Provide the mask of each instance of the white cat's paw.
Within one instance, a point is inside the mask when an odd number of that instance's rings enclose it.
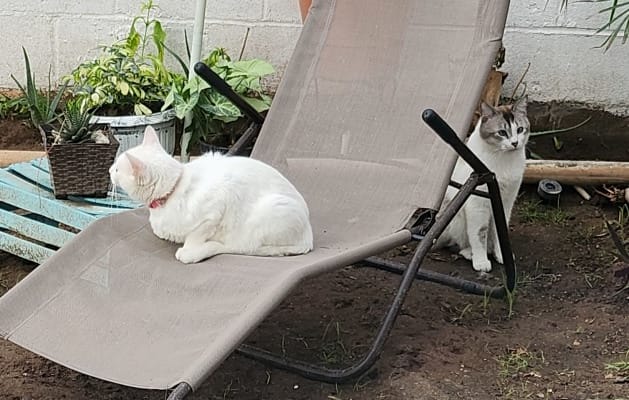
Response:
[[[479,261],[473,262],[473,267],[475,271],[482,272],[490,272],[492,268],[491,262],[489,260],[485,260],[483,261]]]
[[[175,254],[175,258],[179,261],[185,264],[189,264],[194,263],[201,261],[202,257],[199,257],[198,252],[195,250],[187,249],[182,247],[177,250]]]
[[[458,252],[461,256],[468,260],[472,260],[472,251],[471,247],[466,247],[468,248],[462,249]]]

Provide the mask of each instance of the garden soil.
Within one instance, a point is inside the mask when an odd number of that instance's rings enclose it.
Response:
[[[319,384],[233,354],[190,399],[290,399],[294,400],[459,399],[629,399],[629,377],[611,367],[612,363],[629,360],[629,290],[616,294],[622,283],[614,274],[617,269],[613,246],[603,220],[618,220],[618,207],[603,203],[598,197],[587,203],[567,187],[558,205],[541,204],[532,187],[525,187],[520,196],[511,223],[511,235],[518,268],[518,287],[512,302],[469,295],[431,283],[417,281],[412,288],[381,356],[374,369],[357,381],[341,385]],[[269,318],[247,339],[248,343],[328,366],[346,365],[358,359],[368,346],[391,299],[400,277],[355,265],[305,282],[287,298]],[[0,399],[166,399],[167,392],[139,390],[120,386],[82,375],[33,354],[9,342],[0,340]],[[497,265],[491,275],[477,276],[467,261],[459,259],[447,251],[431,252],[424,264],[425,268],[498,284],[502,278]],[[0,252],[0,296],[34,269],[35,265]],[[588,151],[612,149],[620,157],[627,148],[626,120],[610,121],[605,122],[614,129],[624,129],[625,141],[622,148],[599,135]],[[583,127],[570,138],[562,133],[565,153],[583,145],[575,139],[589,131]],[[531,111],[534,128],[548,124],[545,106],[539,105]],[[412,254],[413,246],[403,246],[384,255],[400,261],[407,261]],[[535,152],[553,155],[557,151],[542,147],[538,139]],[[590,114],[579,110],[574,118],[579,119]]]

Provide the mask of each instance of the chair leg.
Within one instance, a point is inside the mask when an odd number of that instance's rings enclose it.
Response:
[[[491,179],[487,183],[494,221],[502,255],[503,255],[503,266],[505,274],[505,284],[507,292],[513,292],[516,285],[516,277],[515,262],[509,237],[509,232],[503,205],[497,181],[494,174],[491,174]]]
[[[181,400],[188,396],[192,391],[192,387],[186,383],[184,382],[183,382],[178,384],[170,394],[167,399],[168,400]]]
[[[244,344],[236,351],[245,356],[281,369],[296,373],[310,379],[331,383],[338,383],[359,378],[365,374],[374,364],[378,359],[408,292],[416,276],[422,261],[432,246],[434,240],[436,240],[459,210],[478,184],[480,179],[479,175],[473,174],[463,186],[444,211],[441,217],[437,220],[417,247],[413,256],[408,266],[404,271],[397,291],[367,354],[358,363],[346,368],[332,369],[278,355],[268,351]]]

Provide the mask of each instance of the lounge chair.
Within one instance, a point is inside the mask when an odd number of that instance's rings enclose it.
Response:
[[[445,2],[429,0],[315,0],[251,155],[278,168],[297,186],[309,204],[315,236],[315,251],[301,256],[270,258],[221,255],[195,265],[183,265],[174,259],[175,245],[158,239],[150,230],[146,207],[97,219],[0,299],[0,336],[65,366],[98,378],[139,388],[172,389],[170,399],[181,399],[201,384],[234,351],[314,379],[337,382],[362,376],[378,358],[408,291],[417,277],[480,293],[501,297],[514,288],[514,264],[497,184],[493,175],[462,143],[502,37],[508,0],[458,0]],[[337,370],[312,365],[240,344],[303,279],[363,261],[402,274],[399,286],[370,349],[356,365]],[[490,197],[505,261],[505,286],[491,287],[418,269],[436,239],[471,193]],[[436,218],[458,154],[476,169],[445,211]],[[420,240],[409,266],[372,258],[382,252],[414,240]],[[487,183],[488,193],[474,190]],[[438,112],[449,122],[453,130],[439,117]]]

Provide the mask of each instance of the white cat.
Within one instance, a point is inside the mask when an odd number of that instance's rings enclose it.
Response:
[[[525,167],[525,147],[528,140],[530,125],[527,116],[527,98],[521,98],[510,106],[493,107],[481,102],[481,117],[468,141],[467,145],[488,168],[495,173],[500,190],[507,222],[509,221],[512,209],[522,180]],[[503,258],[499,245],[489,199],[472,195],[466,202],[437,241],[436,247],[456,246],[463,257],[472,261],[475,271],[491,272],[491,263],[488,258],[488,253],[492,254],[498,263],[503,264]],[[464,160],[458,158],[451,180],[461,183],[467,180],[472,170]],[[458,191],[448,187],[442,208],[446,206]],[[478,189],[487,191],[487,185],[481,185]]]
[[[175,258],[184,263],[194,263],[218,254],[225,253],[264,256],[278,256],[304,254],[313,249],[313,236],[307,204],[293,185],[274,168],[260,161],[245,157],[227,156],[216,153],[209,153],[186,164],[179,163],[163,149],[153,128],[147,126],[142,144],[122,153],[109,170],[112,182],[126,191],[131,198],[147,205],[150,210],[150,223],[155,236],[184,245],[176,251]]]

